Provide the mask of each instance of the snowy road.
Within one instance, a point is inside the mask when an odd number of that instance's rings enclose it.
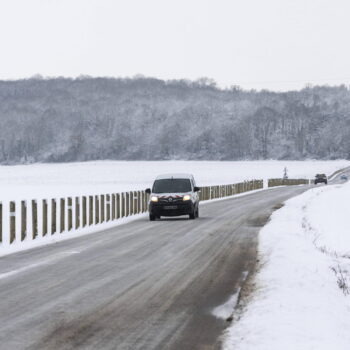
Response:
[[[212,316],[212,310],[226,301],[239,286],[243,274],[253,270],[256,262],[257,234],[275,208],[284,201],[307,190],[309,186],[296,186],[271,189],[232,199],[203,204],[199,220],[173,219],[151,222],[144,218],[103,232],[0,258],[0,349],[133,349],[144,349],[220,349],[219,338],[228,323]]]

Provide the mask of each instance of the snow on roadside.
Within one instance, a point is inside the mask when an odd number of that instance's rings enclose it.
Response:
[[[71,232],[65,231],[61,233],[56,233],[52,235],[48,235],[44,236],[40,235],[34,240],[26,238],[26,239],[18,244],[15,243],[10,245],[0,245],[0,257],[1,257],[18,252],[57,243],[63,241],[68,240],[87,235],[103,231],[120,226],[141,218],[146,218],[147,214],[141,213],[142,214],[137,214],[126,217],[113,221],[101,223],[97,225],[88,226],[84,228],[75,229]]]
[[[350,339],[350,298],[347,294],[346,285],[349,281],[350,265],[349,253],[350,249],[350,232],[348,222],[348,198],[350,198],[350,184],[343,185],[324,186],[310,190],[301,195],[286,202],[284,207],[274,213],[269,224],[260,231],[259,255],[262,266],[255,278],[256,290],[241,314],[236,316],[232,325],[224,335],[224,349],[247,350],[287,350],[334,349],[341,350],[349,349]],[[346,283],[341,290],[342,283]]]

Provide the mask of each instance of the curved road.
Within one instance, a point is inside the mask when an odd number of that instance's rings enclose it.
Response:
[[[204,350],[220,348],[220,336],[229,323],[212,316],[211,310],[226,301],[242,283],[242,272],[253,272],[256,261],[258,233],[273,211],[284,201],[307,190],[310,186],[291,186],[262,191],[231,199],[202,204],[200,208],[200,218],[196,220],[173,219],[151,222],[145,217],[103,232],[0,258],[0,350],[45,349],[99,349],[142,350],[157,349]]]

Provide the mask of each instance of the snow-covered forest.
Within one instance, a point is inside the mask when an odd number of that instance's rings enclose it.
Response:
[[[0,160],[2,164],[37,162],[59,162],[103,159],[138,160],[187,159],[216,160],[267,159],[334,159],[339,158],[350,159],[350,90],[347,86],[329,87],[325,86],[307,87],[299,91],[281,92],[243,90],[236,86],[226,89],[219,89],[212,80],[204,78],[196,81],[179,80],[165,81],[157,79],[140,77],[120,79],[83,77],[75,79],[58,78],[49,79],[37,78],[13,81],[0,81]]]

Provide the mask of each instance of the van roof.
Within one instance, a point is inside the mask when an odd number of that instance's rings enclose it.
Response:
[[[172,179],[170,178],[179,179],[193,179],[193,175],[192,174],[176,173],[172,173],[168,174],[162,174],[156,177],[156,180],[163,179]]]

